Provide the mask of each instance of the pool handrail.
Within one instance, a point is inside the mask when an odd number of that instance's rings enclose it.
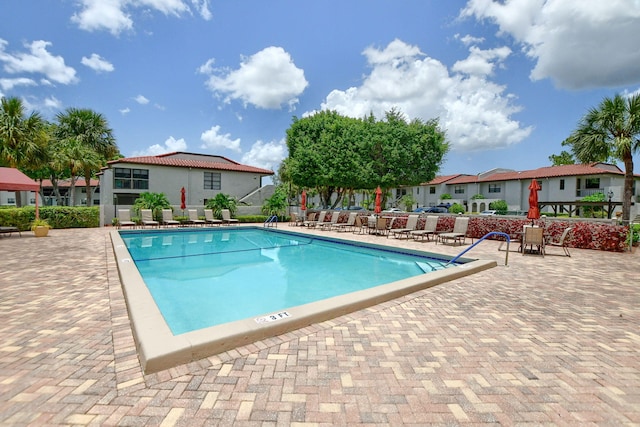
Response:
[[[486,234],[470,246],[461,252],[456,256],[447,262],[447,265],[455,262],[463,255],[488,237],[495,235],[500,235],[506,238],[507,246],[506,251],[505,262],[505,266],[507,266],[508,262],[509,247],[510,241],[510,237],[507,233],[495,231],[493,231]]]
[[[277,215],[272,215],[264,221],[263,226],[264,227],[268,227],[275,226],[277,229],[277,225],[278,219]]]

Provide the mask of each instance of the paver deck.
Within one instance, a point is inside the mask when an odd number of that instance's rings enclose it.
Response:
[[[107,229],[51,230],[48,238],[34,238],[30,232],[0,239],[0,425],[79,425],[164,426],[233,425],[248,426],[293,425],[310,426],[365,425],[640,425],[640,302],[638,253],[612,253],[573,249],[571,258],[559,256],[562,250],[550,247],[546,258],[510,253],[507,267],[497,242],[485,241],[469,252],[468,257],[498,260],[498,267],[328,321],[149,376],[141,373]],[[307,231],[455,255],[460,247],[331,232]]]

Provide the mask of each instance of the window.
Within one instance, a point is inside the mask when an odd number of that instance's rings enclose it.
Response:
[[[204,172],[204,190],[221,190],[221,173],[215,172]]]
[[[455,186],[454,189],[454,194],[464,194],[464,186]]]
[[[15,198],[7,198],[7,203],[10,204],[15,204]]]
[[[436,188],[435,186],[431,186],[429,189],[429,194],[436,194]]]
[[[501,191],[501,186],[498,184],[489,184],[488,188],[488,192],[491,193],[500,193]]]
[[[566,189],[565,188],[565,181],[564,179],[560,179],[559,185],[559,189],[562,190]]]
[[[149,170],[144,169],[114,168],[114,189],[141,189],[145,190],[149,189]]]
[[[585,188],[588,189],[599,189],[600,187],[600,178],[586,178],[585,181]]]

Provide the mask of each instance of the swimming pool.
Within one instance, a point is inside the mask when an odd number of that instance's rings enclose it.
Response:
[[[447,261],[394,251],[377,249],[304,236],[274,232],[270,229],[234,228],[229,230],[209,230],[159,231],[155,233],[127,233],[123,238],[136,265],[169,327],[174,335],[242,319],[282,312],[288,308],[368,288],[445,268],[455,268],[454,264],[446,265]]]
[[[257,227],[127,231],[112,232],[113,246],[144,372],[152,372],[222,352],[235,347],[322,321],[493,266],[496,262],[486,262],[464,259],[461,266],[443,269],[443,265],[450,257],[395,248]],[[309,293],[310,278],[318,279],[316,289]],[[437,272],[423,274],[432,265],[436,265]],[[254,300],[249,304],[239,304],[247,300]]]

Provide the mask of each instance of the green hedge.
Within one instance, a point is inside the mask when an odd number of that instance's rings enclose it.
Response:
[[[99,207],[44,206],[39,208],[40,218],[47,220],[52,227],[57,229],[64,228],[84,228],[99,227]],[[13,226],[17,227],[21,230],[30,230],[30,224],[35,218],[35,208],[31,206],[20,208],[8,208],[0,209],[0,226]]]

